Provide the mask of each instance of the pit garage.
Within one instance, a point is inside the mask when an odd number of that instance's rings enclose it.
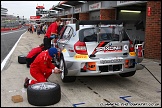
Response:
[[[142,3],[131,4],[127,5],[123,5],[116,8],[117,10],[117,20],[130,20],[124,24],[124,26],[127,32],[131,39],[132,40],[136,43],[140,43],[144,42],[145,38],[145,34],[146,18],[146,2]]]

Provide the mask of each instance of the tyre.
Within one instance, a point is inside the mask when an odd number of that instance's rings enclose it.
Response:
[[[28,86],[27,91],[27,98],[28,102],[32,105],[39,106],[44,106],[51,105],[55,104],[59,102],[61,98],[61,92],[60,85],[56,83],[46,82],[42,82],[44,83],[38,83],[31,85]]]
[[[59,64],[61,71],[62,69],[61,78],[62,82],[66,83],[71,82],[75,82],[76,78],[76,76],[67,76],[68,71],[65,64],[63,56],[62,56],[60,60],[60,66]]]
[[[137,72],[135,71],[131,71],[133,72],[122,73],[118,74],[122,77],[128,77],[132,76]]]
[[[18,58],[18,63],[22,64],[26,64],[26,56],[22,55],[19,55]]]

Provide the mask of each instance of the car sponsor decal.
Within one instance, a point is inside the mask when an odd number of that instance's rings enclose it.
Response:
[[[104,42],[100,42],[96,48],[94,50],[91,55],[93,55],[97,52],[98,52],[97,48],[99,47],[103,47],[109,43],[110,42],[106,42],[102,41]]]
[[[121,57],[114,57],[112,58],[101,58],[100,61],[101,64],[112,63],[117,63],[122,62],[123,58]]]
[[[88,59],[88,55],[85,55],[77,54],[73,57],[76,59],[80,59],[80,60],[84,59]]]
[[[124,50],[128,50],[128,45],[124,45]]]
[[[98,47],[97,46],[96,51],[100,52],[98,51],[111,52],[121,52],[122,51],[122,47],[120,46],[106,46],[104,47]]]
[[[95,71],[96,69],[96,62],[89,62],[87,63],[88,65],[88,69],[87,67],[88,70]]]
[[[132,56],[136,56],[136,53],[134,52],[129,52],[129,55]]]

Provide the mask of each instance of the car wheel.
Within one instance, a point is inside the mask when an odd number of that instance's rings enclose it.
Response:
[[[53,58],[53,63],[54,63],[56,67],[60,67],[60,63],[57,58],[58,58],[58,55],[55,55],[57,56]]]
[[[76,76],[66,76],[68,72],[67,67],[66,69],[65,63],[63,57],[63,55],[60,60],[60,69],[62,70],[61,77],[62,82],[66,83],[69,82],[75,82],[76,78]]]
[[[60,85],[56,83],[46,82],[42,82],[44,83],[38,83],[31,85],[28,86],[27,91],[27,97],[28,101],[31,105],[40,106],[44,106],[51,105],[55,104],[59,102],[61,98],[61,92]]]
[[[122,73],[118,74],[122,77],[128,77],[132,76],[137,72],[135,71],[131,71],[133,72]]]
[[[26,56],[22,55],[19,55],[18,58],[18,62],[21,64],[26,64]]]

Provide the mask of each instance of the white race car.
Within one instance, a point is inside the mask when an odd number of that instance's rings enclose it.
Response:
[[[107,75],[118,74],[122,77],[128,77],[132,76],[136,73],[137,67],[136,69],[137,64],[136,63],[143,60],[143,56],[139,58],[135,51],[133,43],[130,39],[123,26],[122,25],[123,21],[113,20],[93,20],[91,21],[79,21],[75,24],[68,24],[63,27],[60,33],[60,37],[57,41],[57,45],[59,52],[57,57],[57,61],[59,64],[60,69],[62,69],[62,71],[61,78],[63,82],[73,82],[75,81],[77,76],[88,76]]]

